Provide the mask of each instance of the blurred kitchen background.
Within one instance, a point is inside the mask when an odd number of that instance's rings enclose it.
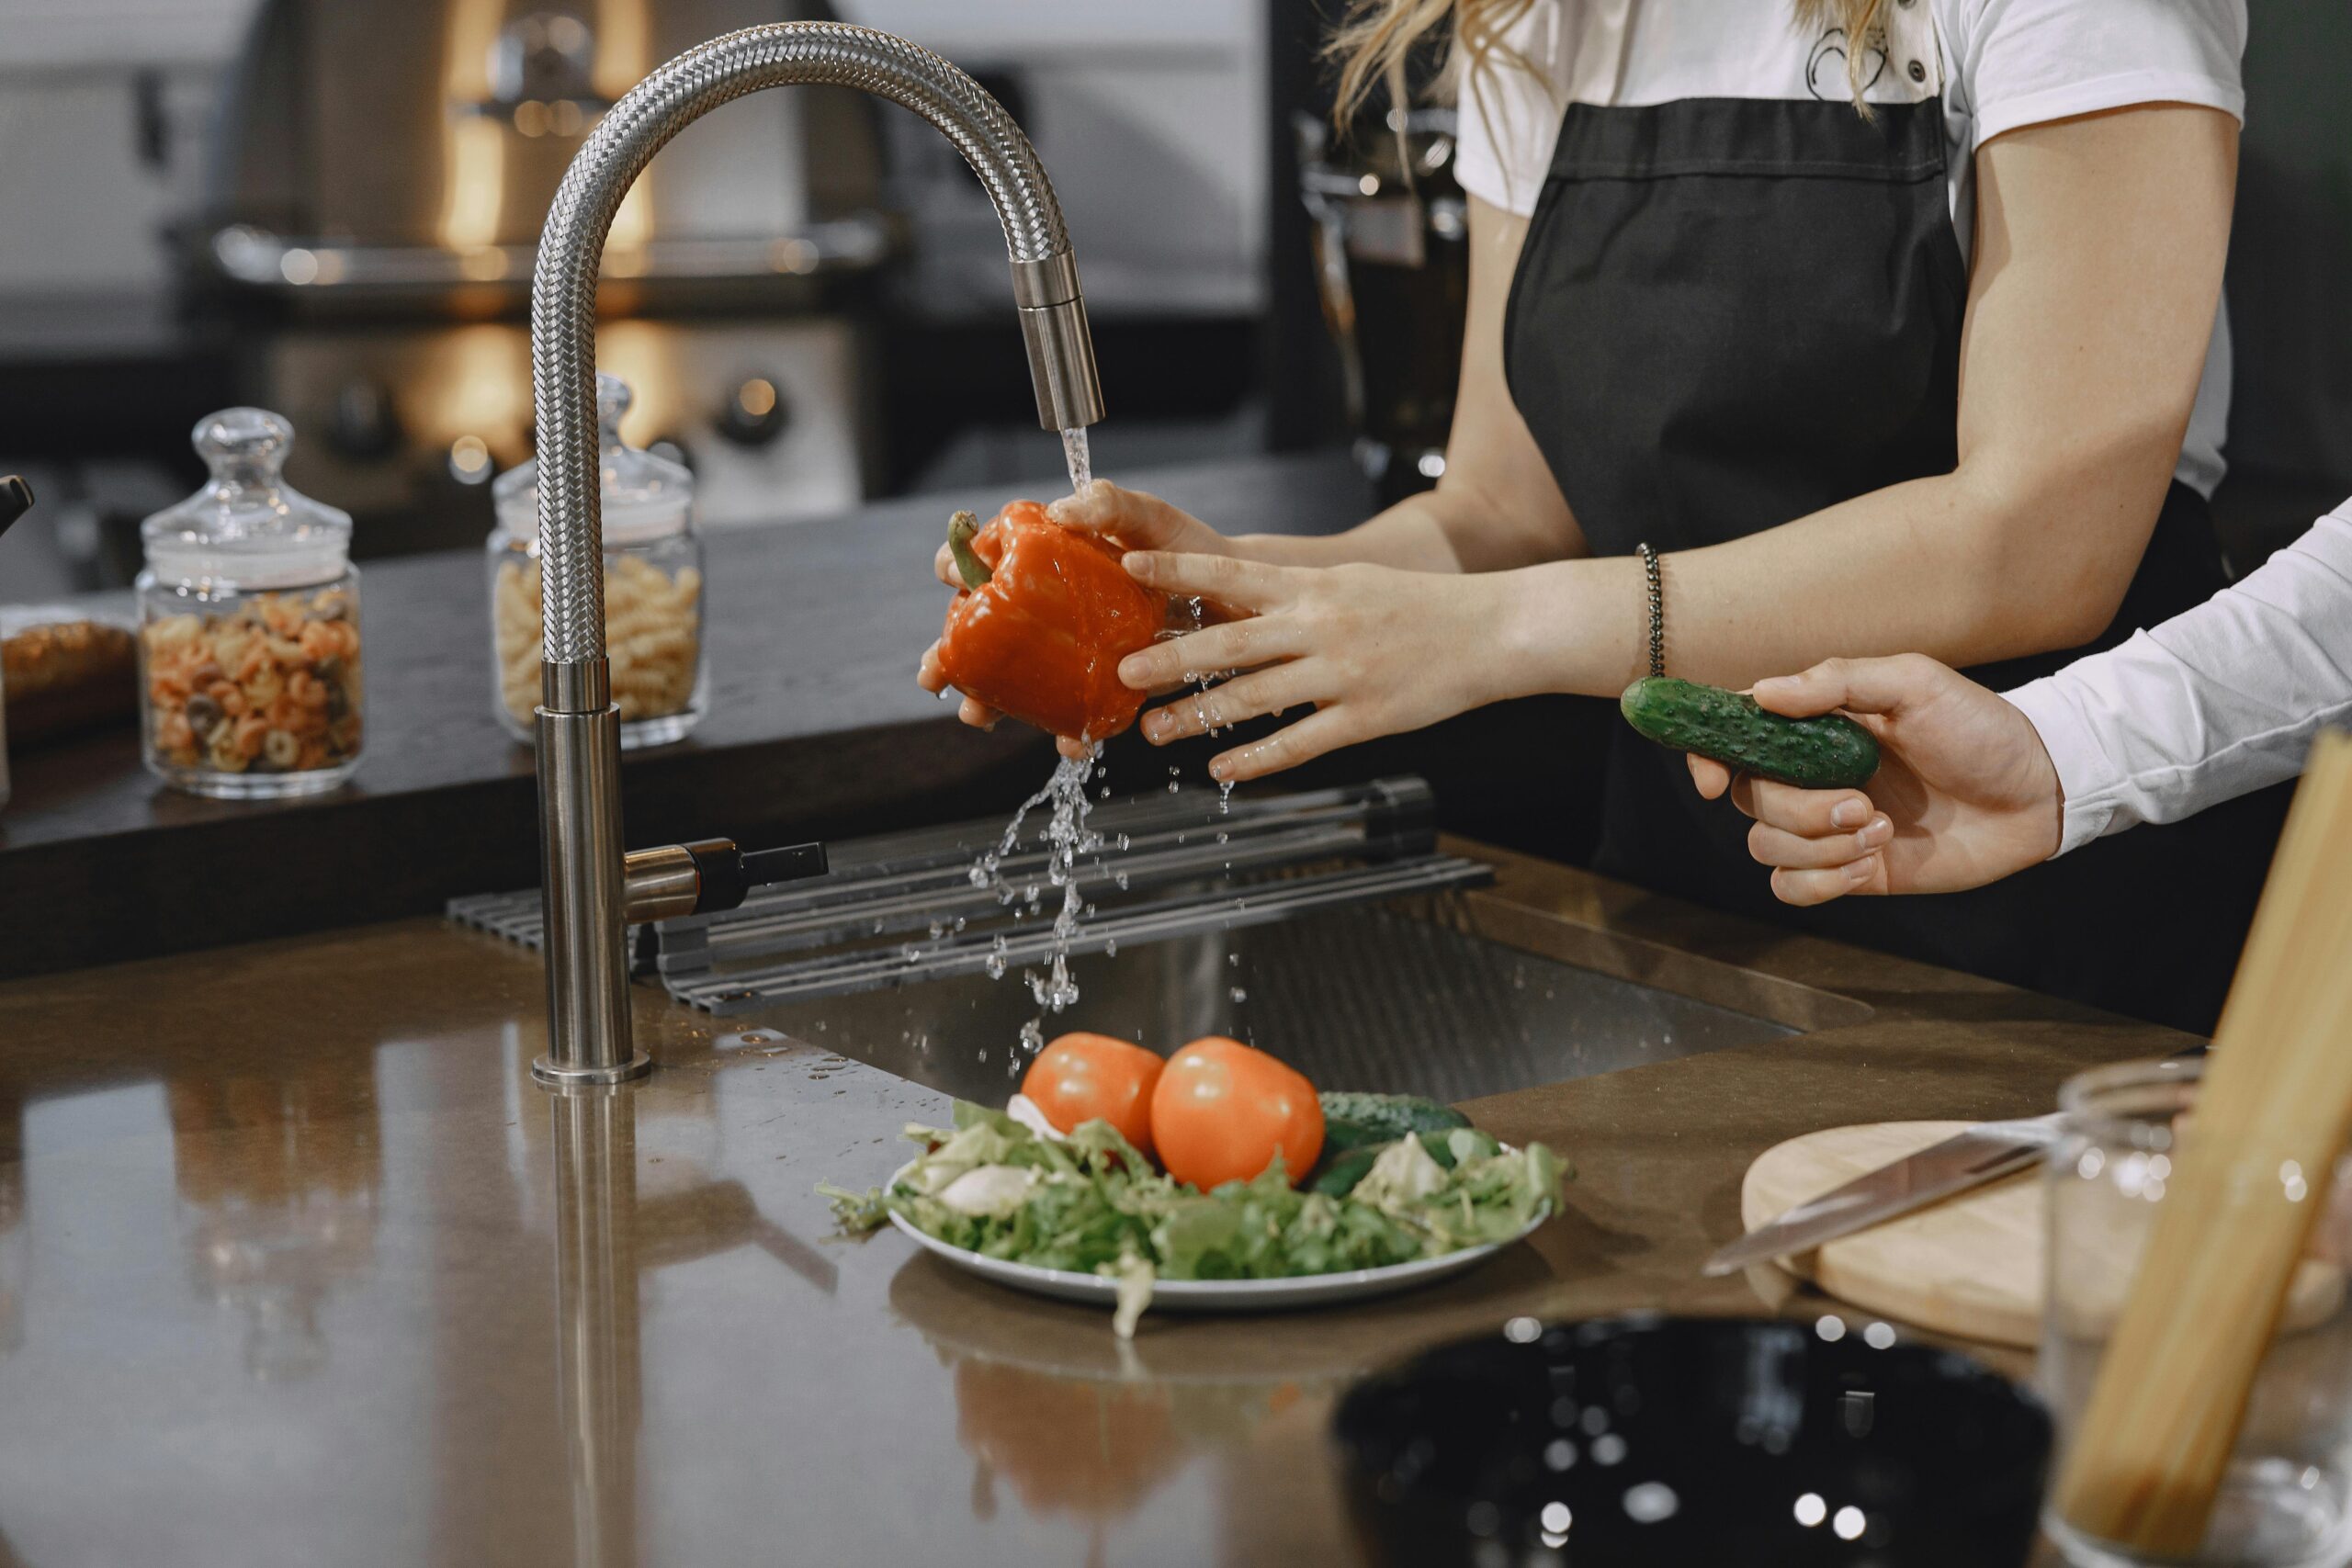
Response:
[[[1099,473],[1265,450],[1349,447],[1389,494],[1435,480],[1452,400],[1464,254],[1446,115],[1412,115],[1402,147],[1376,120],[1344,149],[1325,143],[1313,0],[0,0],[0,472],[25,472],[40,503],[0,545],[0,603],[122,584],[137,568],[136,523],[200,478],[187,434],[208,409],[253,401],[288,414],[300,432],[292,481],[356,515],[361,557],[478,544],[491,525],[490,479],[530,455],[526,310],[532,241],[566,161],[602,107],[671,53],[737,26],[827,13],[905,34],[973,70],[1030,130],[1061,193],[1081,260],[1111,416],[1093,434]],[[874,100],[808,91],[759,95],[694,125],[653,167],[621,211],[605,263],[604,360],[638,389],[627,434],[691,465],[707,526],[778,526],[888,494],[1057,481],[1058,445],[1035,428],[997,225],[977,185],[936,134]],[[2352,55],[2352,10],[2340,0],[2259,0],[2246,69],[2251,104],[2230,284],[2237,394],[2222,513],[2240,570],[2352,490],[2352,111],[2337,66]]]

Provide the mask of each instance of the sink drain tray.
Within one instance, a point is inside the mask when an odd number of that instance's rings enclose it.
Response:
[[[999,848],[1001,824],[977,822],[859,840],[831,847],[828,874],[756,890],[738,910],[656,922],[632,934],[632,962],[682,1000],[714,1013],[738,1014],[781,1003],[1038,964],[1048,960],[1062,889],[1051,882],[1042,821],[1013,840],[992,877],[973,877],[978,856]],[[1432,795],[1421,780],[1402,777],[1340,789],[1227,800],[1211,791],[1188,789],[1104,802],[1088,825],[1102,843],[1079,858],[1073,875],[1084,910],[1069,946],[1073,955],[1103,953],[1189,934],[1268,924],[1313,910],[1473,886],[1492,880],[1485,863],[1437,851]],[[454,899],[451,919],[536,949],[542,936],[537,892]]]

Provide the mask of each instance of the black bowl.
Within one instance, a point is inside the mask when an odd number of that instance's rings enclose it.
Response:
[[[1645,1315],[1544,1326],[1517,1318],[1495,1334],[1445,1345],[1358,1384],[1340,1401],[1334,1424],[1358,1530],[1374,1560],[1402,1568],[1460,1562],[1469,1568],[1616,1568],[1620,1565],[1785,1568],[2012,1568],[2027,1559],[2052,1442],[2050,1416],[2032,1396],[1967,1356],[1897,1340],[1886,1326]]]

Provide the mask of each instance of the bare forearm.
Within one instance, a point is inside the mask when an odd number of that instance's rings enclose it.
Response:
[[[1238,553],[1272,564],[1289,566],[1328,566],[1361,562],[1423,571],[1457,572],[1464,569],[1450,540],[1444,520],[1445,504],[1434,491],[1409,497],[1349,530],[1330,536],[1258,535],[1238,536],[1232,542]]]
[[[1921,650],[1956,668],[2068,647],[2088,639],[2110,617],[2160,503],[2163,483],[2129,479],[2075,487],[2065,500],[2039,491],[2013,496],[1972,475],[1958,473],[1902,483],[1738,540],[1663,557],[1667,662],[1672,674],[1736,689],[1834,657],[1865,657]],[[1544,689],[1611,695],[1646,663],[1647,618],[1642,572],[1632,558],[1562,562],[1513,574]]]

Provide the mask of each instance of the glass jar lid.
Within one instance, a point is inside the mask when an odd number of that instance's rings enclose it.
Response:
[[[608,546],[638,544],[682,532],[687,526],[693,496],[694,476],[682,465],[623,443],[618,427],[633,401],[631,387],[619,377],[599,371],[596,378],[600,456],[601,520],[604,543]],[[536,457],[499,478],[493,488],[498,519],[509,534],[525,540],[536,540],[538,527]]]
[[[352,521],[348,513],[309,498],[284,482],[281,470],[295,436],[289,421],[267,410],[242,406],[216,412],[197,423],[190,440],[210,471],[209,480],[193,495],[148,517],[141,527],[145,558],[159,579],[187,585],[233,590],[293,587],[325,581],[341,575],[347,566]]]

